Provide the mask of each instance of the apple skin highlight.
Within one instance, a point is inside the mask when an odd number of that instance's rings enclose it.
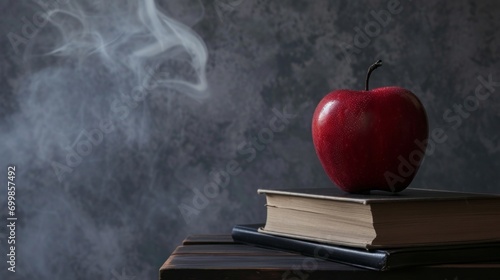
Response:
[[[335,184],[345,191],[353,193],[374,190],[381,190],[393,192],[399,192],[405,189],[411,182],[415,176],[424,157],[428,134],[428,121],[424,107],[417,97],[410,91],[399,87],[383,87],[371,90],[337,90],[330,93],[323,98],[318,105],[313,115],[312,130],[313,141],[316,152],[327,174]]]

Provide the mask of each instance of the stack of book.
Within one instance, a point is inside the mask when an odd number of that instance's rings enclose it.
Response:
[[[369,194],[349,194],[335,188],[323,188],[319,189],[257,190],[261,194],[266,194],[267,219],[265,224],[253,225],[238,225],[233,228],[232,236],[235,241],[256,246],[299,253],[309,256],[375,270],[388,270],[410,266],[455,263],[479,263],[500,261],[500,196],[492,195],[417,189],[408,189],[400,193],[392,194],[373,191]]]

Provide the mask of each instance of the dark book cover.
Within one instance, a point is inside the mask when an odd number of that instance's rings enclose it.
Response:
[[[458,245],[432,246],[390,249],[386,250],[370,250],[325,244],[302,240],[271,235],[259,232],[257,230],[265,225],[261,224],[254,224],[252,225],[236,225],[232,231],[232,237],[235,242],[266,248],[298,253],[308,256],[374,270],[383,271],[406,267],[427,265],[469,263],[480,263],[500,261],[500,243],[489,243]]]
[[[288,189],[258,189],[259,194],[279,195],[299,197],[338,201],[342,201],[362,204],[385,203],[408,201],[421,201],[425,202],[432,201],[466,200],[477,199],[497,199],[500,203],[500,195],[475,193],[460,192],[428,189],[421,189],[407,188],[404,192],[396,193],[390,193],[383,191],[371,191],[367,194],[348,193],[336,188],[332,187],[328,188]]]

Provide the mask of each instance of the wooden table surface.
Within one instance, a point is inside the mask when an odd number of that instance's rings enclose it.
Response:
[[[363,269],[337,263],[326,261],[291,253],[254,247],[233,242],[231,235],[197,235],[186,238],[181,246],[177,247],[160,269],[160,280],[217,279],[233,279],[237,280],[266,279],[298,280],[333,279],[429,279],[452,280],[475,279],[500,279],[500,264],[464,264],[429,266],[381,272]]]

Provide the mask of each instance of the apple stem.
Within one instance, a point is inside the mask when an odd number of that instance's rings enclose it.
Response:
[[[372,72],[379,67],[382,66],[382,60],[378,60],[378,61],[371,65],[368,70],[365,82],[365,90],[368,91],[369,89],[369,79]]]

